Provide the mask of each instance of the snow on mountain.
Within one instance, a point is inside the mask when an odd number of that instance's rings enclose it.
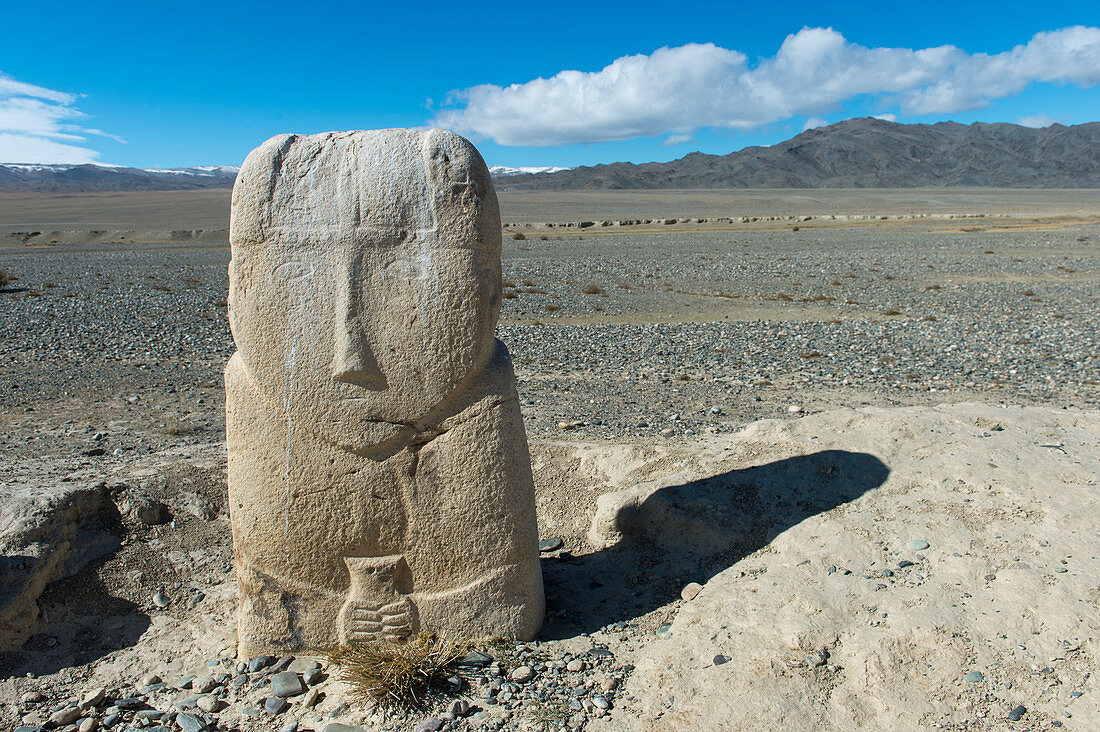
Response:
[[[571,169],[566,167],[545,166],[541,167],[516,167],[500,166],[489,166],[489,171],[492,177],[508,177],[525,174],[544,173],[556,172]]]

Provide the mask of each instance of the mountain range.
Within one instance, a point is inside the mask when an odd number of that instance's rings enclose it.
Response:
[[[1056,124],[1039,129],[1004,123],[963,125],[951,122],[931,124],[901,124],[873,118],[859,118],[808,130],[786,141],[767,147],[750,147],[724,155],[693,153],[671,162],[638,164],[620,163],[575,168],[559,172],[512,176],[497,184],[500,190],[535,189],[791,188],[831,188],[971,186],[1029,188],[1100,188],[1100,122],[1069,126]]]
[[[638,164],[624,162],[573,168],[489,168],[499,190],[754,188],[835,188],[967,186],[1025,188],[1100,188],[1100,122],[1033,128],[1004,123],[971,123],[902,124],[874,118],[857,118],[809,130],[773,146],[748,147],[722,156],[695,152],[673,161]],[[161,190],[232,187],[238,166],[206,166],[172,169],[141,169],[89,164],[70,165],[0,164],[0,192],[63,192]]]
[[[240,166],[204,166],[170,169],[145,169],[93,164],[68,165],[60,164],[0,164],[0,192],[37,192],[64,193],[110,191],[182,190],[189,189],[231,187]]]

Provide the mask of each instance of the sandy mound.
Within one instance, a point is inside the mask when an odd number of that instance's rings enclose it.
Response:
[[[542,729],[547,718],[571,729],[622,730],[1095,729],[1100,716],[1093,673],[1100,617],[1098,497],[1100,474],[1100,412],[967,404],[889,409],[836,410],[796,419],[756,421],[735,434],[657,443],[537,441],[532,444],[541,535],[562,537],[565,547],[543,555],[549,614],[539,640],[523,648],[539,661],[537,678],[518,689],[513,700],[491,699],[480,681],[463,693],[477,714],[454,720],[448,729]],[[18,650],[0,654],[0,725],[43,721],[56,707],[99,685],[138,695],[142,675],[155,672],[169,681],[232,660],[235,593],[224,504],[224,445],[209,443],[157,452],[97,473],[81,461],[29,461],[17,475],[67,477],[75,484],[107,485],[94,516],[114,518],[99,528],[120,533],[121,548],[26,601],[41,609],[34,635]],[[380,730],[408,729],[401,719],[381,720],[348,699],[335,678],[317,686],[326,699],[314,709],[296,702],[278,719],[245,715],[267,692],[263,677],[226,696],[219,722],[243,730],[277,729],[293,716],[306,731],[337,721]],[[171,522],[147,524],[132,509],[140,496],[166,504]],[[195,692],[171,687],[148,695],[148,704],[171,711]],[[41,556],[66,556],[65,501],[58,508],[57,541],[41,547]],[[589,659],[586,670],[574,673],[563,668],[571,658]],[[28,541],[54,536],[27,524]],[[159,608],[153,596],[161,587],[172,602]],[[584,704],[600,694],[610,710]],[[43,695],[39,702],[20,701],[29,691]]]
[[[635,655],[637,670],[626,688],[639,700],[638,708],[613,715],[609,728],[654,729],[1001,729],[1024,709],[1018,728],[1091,728],[1100,717],[1094,675],[1100,621],[1097,554],[1100,460],[1100,413],[951,404],[935,408],[839,410],[792,421],[759,421],[734,436],[707,442],[677,486],[661,479],[602,498],[591,536],[597,542],[656,546],[684,556],[686,547],[702,548],[701,557],[745,539],[728,532],[773,526],[779,534],[711,578],[694,599],[683,603],[670,627]]]

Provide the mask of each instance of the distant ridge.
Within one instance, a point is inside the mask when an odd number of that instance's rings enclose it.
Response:
[[[575,168],[558,172],[511,176],[496,183],[500,190],[543,189],[814,188],[917,187],[964,186],[1024,188],[1100,188],[1100,122],[1071,126],[1055,125],[1038,129],[1005,123],[964,125],[947,121],[934,124],[903,124],[862,117],[807,131],[771,147],[751,147],[725,155],[694,153],[668,163],[618,163]]]
[[[796,188],[888,188],[962,186],[1020,188],[1100,188],[1100,121],[1072,126],[1054,125],[1037,129],[1007,123],[962,125],[951,121],[932,124],[904,124],[863,117],[809,130],[769,147],[750,147],[724,155],[693,153],[668,163],[617,163],[575,168],[490,168],[498,190]],[[232,187],[239,166],[206,166],[172,169],[141,169],[101,165],[0,164],[0,192],[46,192],[145,191]]]
[[[0,192],[40,192],[63,193],[112,191],[136,191],[181,190],[205,188],[223,188],[232,186],[240,166],[206,166],[172,169],[143,169],[89,164],[77,165],[0,163]]]

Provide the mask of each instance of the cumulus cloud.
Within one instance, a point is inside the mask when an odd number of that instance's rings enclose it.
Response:
[[[832,28],[805,28],[785,39],[775,55],[750,66],[746,54],[707,43],[660,49],[649,55],[624,56],[597,72],[563,71],[553,76],[504,87],[488,84],[452,92],[446,101],[451,108],[439,113],[432,123],[507,145],[547,146],[620,140],[666,133],[685,134],[700,128],[750,129],[798,115],[822,115],[834,110],[845,100],[866,95],[876,98],[883,107],[896,107],[908,115],[957,112],[986,105],[995,99],[1017,93],[1033,82],[1072,83],[1087,87],[1100,82],[1100,28],[1078,26],[1036,34],[1029,42],[999,54],[968,53],[951,45],[920,49],[866,47],[851,43]]]
[[[0,72],[0,162],[29,163],[82,163],[95,162],[98,152],[83,145],[89,135],[113,136],[98,130],[81,126],[75,123],[87,116],[73,106],[78,96],[19,81]]]
[[[1042,128],[1049,127],[1059,121],[1050,116],[1045,114],[1039,114],[1037,115],[1027,116],[1019,119],[1017,123],[1025,127],[1038,128]]]
[[[826,119],[819,117],[811,117],[806,120],[803,125],[803,132],[812,129],[828,125],[828,121]]]
[[[661,144],[664,146],[675,146],[695,141],[693,137],[690,133],[672,133]]]

